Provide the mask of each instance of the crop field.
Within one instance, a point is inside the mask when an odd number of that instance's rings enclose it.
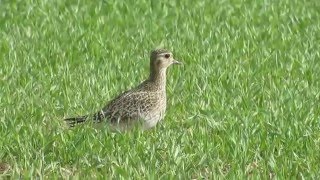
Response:
[[[301,1],[297,0],[205,0],[201,1],[111,0],[93,1],[85,0],[0,0],[0,178],[21,179],[37,178],[44,179],[239,179],[320,179],[320,0]],[[134,130],[126,132],[113,132],[104,128],[96,129],[89,125],[82,125],[69,129],[62,119],[95,112],[118,94],[139,84],[149,76],[149,54],[151,50],[159,47],[171,49],[175,58],[183,62],[184,66],[171,66],[167,72],[167,110],[165,118],[153,129],[146,131]]]

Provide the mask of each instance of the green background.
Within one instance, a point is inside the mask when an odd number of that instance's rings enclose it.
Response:
[[[0,163],[11,166],[9,171],[0,173],[0,177],[85,178],[161,179],[220,178],[242,179],[249,178],[320,178],[320,111],[319,107],[320,93],[320,1],[314,0],[303,1],[297,0],[217,0],[191,1],[187,0],[173,1],[122,0],[100,1],[78,0],[0,0]],[[153,129],[147,132],[135,131],[124,133],[114,133],[103,130],[96,130],[86,125],[69,130],[63,122],[63,118],[95,112],[116,95],[138,84],[149,75],[149,52],[156,47],[165,47],[173,51],[175,57],[184,63],[183,67],[169,67],[167,79],[168,108],[165,119]]]

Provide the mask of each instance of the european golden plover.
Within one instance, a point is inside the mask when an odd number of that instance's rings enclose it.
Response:
[[[79,117],[65,119],[69,124],[72,127],[77,124],[92,120],[95,123],[108,123],[113,128],[120,130],[127,130],[131,128],[136,124],[141,124],[143,129],[148,129],[155,126],[158,122],[164,118],[166,107],[166,69],[173,64],[182,64],[173,58],[173,54],[169,51],[165,49],[157,49],[150,52],[150,73],[149,78],[136,87],[130,90],[124,92],[109,102],[107,104],[102,110],[92,115],[88,115]]]

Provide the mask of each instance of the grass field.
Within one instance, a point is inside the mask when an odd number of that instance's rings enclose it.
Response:
[[[74,178],[171,179],[215,179],[219,178],[238,179],[254,178],[305,179],[320,179],[320,6],[320,1],[276,0],[255,1],[251,0],[160,1],[150,0],[124,1],[120,0],[102,1],[76,0],[0,0],[0,167],[0,178],[10,177],[27,179],[31,177],[50,178]],[[167,90],[168,106],[166,117],[157,127],[147,132],[135,131],[124,133],[117,133],[94,129],[89,126],[82,126],[69,130],[63,122],[63,118],[95,112],[119,92],[138,84],[148,76],[149,50],[159,46],[171,49],[177,58],[184,62],[184,67],[171,67],[168,72]]]

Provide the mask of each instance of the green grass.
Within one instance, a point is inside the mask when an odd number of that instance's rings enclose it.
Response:
[[[316,0],[303,1],[295,0],[267,0],[263,1],[245,0],[166,1],[160,2],[153,0],[124,1],[120,0],[104,1],[72,0],[0,0],[0,163],[8,163],[11,168],[8,172],[0,173],[0,177],[23,178],[37,177],[48,178],[97,178],[168,179],[213,178],[244,179],[248,178],[311,179],[320,179],[320,3]],[[149,50],[159,46],[166,47],[174,52],[176,58],[184,62],[184,67],[171,67],[168,72],[168,107],[165,119],[152,130],[145,132],[135,131],[124,133],[114,133],[83,126],[69,130],[63,123],[63,118],[96,111],[119,92],[136,85],[148,76]]]

